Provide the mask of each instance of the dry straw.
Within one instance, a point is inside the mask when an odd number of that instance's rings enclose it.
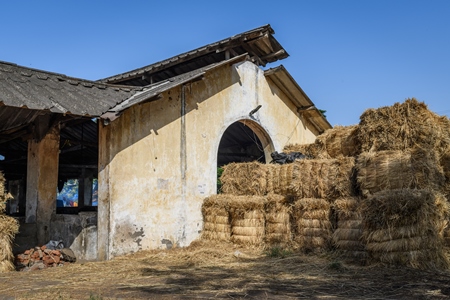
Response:
[[[231,226],[228,201],[229,203],[230,195],[214,195],[205,199],[202,206],[202,212],[203,216],[204,224],[202,235],[202,239],[210,240],[225,241],[229,241],[231,236]]]
[[[288,153],[295,152],[299,152],[303,154],[312,159],[327,159],[331,158],[326,151],[326,150],[323,146],[323,144],[317,143],[313,142],[315,143],[307,144],[290,144],[285,146],[283,150],[284,152]]]
[[[222,187],[222,192],[226,194],[241,195],[263,195],[267,194],[267,165],[257,162],[250,162],[248,163],[231,163],[223,167],[223,172],[221,177]]]
[[[365,152],[358,156],[356,165],[357,169],[357,181],[364,196],[368,196],[379,191],[395,189],[424,189],[429,188],[439,190],[443,188],[445,179],[442,168],[439,165],[434,151],[428,151],[418,147],[401,151],[390,150],[375,152]]]
[[[290,188],[292,183],[293,177],[293,164],[286,164],[282,165],[276,164],[267,165],[267,189],[268,193],[283,195],[287,195],[291,194]]]
[[[386,263],[407,265],[418,268],[446,268],[450,265],[443,247],[443,236],[440,232],[442,223],[448,214],[448,205],[442,195],[428,190],[398,189],[378,192],[362,202],[361,211],[363,218],[363,235],[367,243],[366,248],[373,259]]]
[[[317,137],[315,143],[323,146],[318,148],[326,149],[327,154],[331,158],[348,157],[352,157],[357,155],[361,152],[360,148],[360,144],[357,135],[358,127],[356,124],[351,126],[335,126],[334,128],[326,130],[325,132]]]
[[[262,196],[236,196],[229,199],[229,203],[231,219],[231,241],[234,243],[249,246],[258,246],[263,245],[265,230],[265,214],[264,210],[266,198]]]
[[[331,201],[341,197],[348,197],[355,194],[354,182],[353,178],[355,161],[354,158],[348,157],[336,159],[324,159],[300,160],[293,163],[293,177],[290,190],[294,195],[300,198],[320,198],[327,199]]]
[[[304,251],[321,251],[325,250],[329,247],[329,243],[331,232],[331,223],[329,219],[330,213],[330,204],[326,199],[312,198],[303,198],[296,201],[293,208],[293,214],[295,225],[295,241],[300,249]]]
[[[418,145],[424,148],[442,150],[446,148],[450,143],[450,137],[448,129],[450,122],[447,117],[442,117],[430,111],[424,103],[413,98],[407,100],[403,103],[395,103],[394,105],[373,109],[366,110],[361,116],[357,135],[360,142],[362,152],[371,151],[396,150],[406,150]]]
[[[14,237],[18,232],[19,226],[17,220],[11,217],[1,214],[0,215],[0,273],[14,270],[13,259],[12,244]]]
[[[265,206],[265,215],[266,219],[265,230],[265,241],[267,245],[280,245],[285,246],[291,243],[292,239],[291,222],[290,218],[291,210],[291,198],[284,196],[273,194],[268,194]]]

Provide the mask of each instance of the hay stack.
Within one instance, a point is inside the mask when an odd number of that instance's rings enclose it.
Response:
[[[359,155],[356,165],[357,167],[357,180],[363,195],[368,196],[382,190],[399,189],[409,188],[412,189],[425,189],[429,188],[439,190],[443,188],[445,178],[442,169],[439,165],[434,151],[427,151],[417,147],[416,148],[397,151],[392,150],[375,152],[366,152]]]
[[[290,216],[291,208],[290,197],[283,196],[274,194],[268,194],[267,197],[267,201],[265,206],[266,218],[266,222],[265,241],[267,245],[282,245],[284,246],[290,244],[292,240],[291,223]]]
[[[337,228],[333,233],[332,238],[334,244],[341,253],[346,257],[354,259],[367,259],[367,253],[365,250],[365,245],[362,239],[362,216],[360,210],[360,206],[361,200],[355,196],[350,198],[342,198],[337,200],[332,204],[337,217]]]
[[[346,158],[332,159],[299,160],[293,163],[293,179],[290,189],[293,194],[300,198],[320,198],[327,199],[331,201],[338,198],[353,196],[355,193],[353,177],[354,171],[355,159],[351,157],[344,157]]]
[[[331,234],[331,223],[329,218],[330,214],[330,206],[329,202],[323,199],[313,198],[303,198],[296,201],[294,205],[293,212],[295,227],[295,232],[294,239],[301,250],[308,251],[322,251],[328,248]]]
[[[211,196],[205,199],[202,206],[202,212],[203,216],[204,224],[202,235],[202,239],[220,241],[230,241],[231,233],[231,226],[229,210],[229,205],[228,203],[231,196],[227,195],[220,194]]]
[[[327,153],[330,158],[351,157],[358,155],[360,152],[360,144],[357,135],[358,129],[358,125],[353,125],[349,126],[335,126],[334,128],[326,130],[323,134],[319,135],[316,139],[315,144],[322,145],[318,147],[324,149],[325,149]]]
[[[293,179],[293,174],[294,164],[286,164],[282,165],[276,164],[271,164],[267,166],[267,189],[268,193],[283,195],[288,195],[292,194],[291,187]]]
[[[229,198],[228,203],[229,203],[231,219],[231,241],[234,243],[247,246],[257,246],[263,244],[265,231],[265,214],[264,210],[266,198],[261,196],[235,196]]]
[[[443,239],[440,233],[442,222],[448,214],[448,206],[442,195],[426,190],[400,189],[379,192],[362,202],[361,210],[363,218],[363,237],[367,241],[366,248],[372,258],[383,263],[405,265],[420,269],[439,268],[448,268],[450,264],[443,247]]]
[[[284,147],[283,152],[289,153],[294,152],[299,152],[313,159],[327,159],[331,158],[327,152],[326,149],[322,143],[318,143],[314,142],[315,143],[307,144],[293,144],[287,145]]]
[[[396,150],[406,150],[417,145],[423,148],[434,149],[445,149],[450,143],[450,138],[448,129],[450,122],[447,117],[442,117],[430,111],[424,103],[413,98],[407,100],[403,103],[396,103],[390,106],[367,110],[361,115],[357,137],[361,144],[361,148],[362,152],[371,151]]]
[[[221,177],[222,187],[222,191],[224,194],[241,195],[263,195],[267,194],[267,165],[257,162],[250,162],[248,163],[233,163],[223,166],[223,172]]]

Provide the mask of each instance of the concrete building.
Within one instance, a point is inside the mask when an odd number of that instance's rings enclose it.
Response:
[[[266,65],[287,57],[287,53],[273,36],[272,27],[266,25],[148,66],[94,82],[22,67],[7,63],[0,63],[0,99],[4,106],[0,107],[0,154],[5,157],[0,163],[8,183],[7,187],[15,197],[10,206],[10,213],[21,219],[21,233],[17,240],[19,250],[52,240],[61,240],[76,253],[80,259],[106,259],[143,249],[169,248],[175,246],[187,246],[200,235],[202,228],[201,204],[205,197],[216,193],[217,167],[232,162],[253,161],[270,162],[270,152],[279,151],[288,143],[310,143],[330,125],[283,66],[267,69]],[[57,192],[71,179],[78,179],[78,207],[56,207]],[[93,205],[93,184],[98,178],[98,206]]]

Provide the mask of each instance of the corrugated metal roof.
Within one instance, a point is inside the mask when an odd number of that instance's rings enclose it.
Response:
[[[60,74],[33,69],[28,68],[5,62],[0,62],[0,102],[7,106],[25,108],[39,110],[47,110],[55,113],[72,114],[83,116],[98,116],[112,107],[133,95],[138,89],[130,87],[111,85],[70,77]]]
[[[154,99],[156,100],[161,93],[175,87],[202,77],[207,72],[226,64],[230,64],[245,60],[249,57],[245,54],[221,62],[212,64],[198,69],[157,83],[146,87],[142,91],[135,94],[128,99],[117,105],[101,116],[103,118],[111,120],[111,121],[117,118],[121,112],[134,105],[140,103]]]
[[[289,56],[277,40],[273,37],[274,31],[269,24],[261,27],[248,31],[196,49],[147,66],[99,80],[100,82],[115,83],[119,82],[134,85],[147,85],[145,77],[150,78],[152,82],[158,81],[173,77],[228,58],[246,53],[252,58],[257,65],[264,65],[285,58]],[[228,49],[229,57],[225,54]]]
[[[274,82],[290,99],[297,107],[299,112],[303,114],[317,129],[321,133],[328,129],[332,128],[331,124],[328,121],[322,114],[314,105],[314,104],[293,78],[283,65],[277,66],[279,67],[269,69],[264,72],[265,76]]]

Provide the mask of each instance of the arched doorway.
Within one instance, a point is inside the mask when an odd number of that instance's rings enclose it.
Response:
[[[272,153],[274,148],[271,140],[269,136],[263,128],[256,122],[246,119],[248,120],[241,120],[233,123],[227,128],[223,134],[219,144],[217,160],[218,176],[219,177],[221,173],[221,167],[232,162],[245,162],[258,161],[262,163],[268,162],[271,160],[270,153]]]

